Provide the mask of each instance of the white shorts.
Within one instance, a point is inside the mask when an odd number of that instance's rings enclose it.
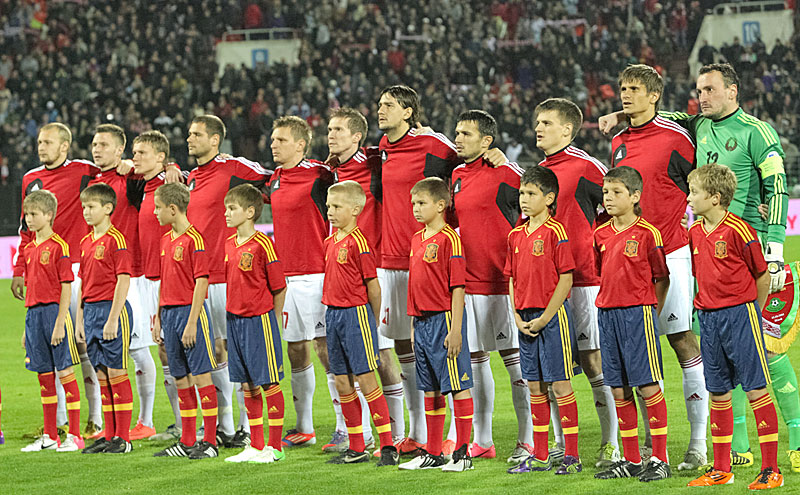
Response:
[[[155,310],[158,306],[158,289],[161,282],[148,280],[143,276],[131,278],[127,299],[133,312],[133,326],[131,334],[130,350],[134,350],[144,348],[155,344],[152,339],[152,328]],[[149,299],[155,300],[155,307],[152,306],[152,302]]]
[[[468,345],[470,352],[487,352],[514,349],[518,349],[518,331],[515,324],[509,295],[494,295],[466,294],[465,301]]]
[[[694,281],[691,272],[691,262],[689,245],[688,245],[666,255],[667,266],[670,272],[669,280],[670,284],[664,305],[659,318],[659,325],[658,329],[660,335],[668,335],[691,330]]]
[[[596,304],[597,296],[599,292],[599,286],[584,286],[580,287],[573,287],[570,299],[569,299],[572,311],[578,350],[583,351],[600,350],[600,341],[598,321],[598,312]]]
[[[377,273],[382,295],[379,328],[379,333],[386,338],[396,340],[411,340],[411,318],[407,313],[407,306],[409,274],[407,270],[398,270],[377,268]]]
[[[325,316],[326,308],[322,303],[322,297],[324,278],[324,274],[319,273],[286,277],[287,289],[283,311],[283,316],[284,339],[288,342],[296,342],[307,341],[326,336]]]
[[[206,301],[208,307],[209,319],[213,328],[215,338],[225,340],[227,340],[227,328],[226,297],[226,283],[208,284],[208,295]]]

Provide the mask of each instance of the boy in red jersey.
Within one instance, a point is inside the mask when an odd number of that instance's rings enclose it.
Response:
[[[519,202],[523,214],[528,217],[528,221],[510,232],[507,238],[507,256],[504,270],[509,279],[509,295],[515,310],[515,323],[520,333],[519,340],[523,376],[528,382],[534,433],[534,453],[517,466],[507,471],[512,474],[551,470],[553,461],[548,453],[548,435],[550,412],[548,396],[548,384],[552,384],[565,441],[565,456],[555,475],[577,474],[583,470],[578,453],[578,411],[570,379],[581,370],[576,363],[577,345],[570,307],[566,301],[571,289],[575,265],[565,227],[550,216],[555,214],[560,185],[553,171],[536,164],[526,170],[521,179]]]
[[[243,462],[268,463],[285,459],[281,440],[284,415],[284,402],[280,382],[284,375],[281,339],[276,313],[282,313],[286,290],[284,273],[271,239],[266,235],[255,230],[255,221],[260,217],[264,202],[261,192],[251,184],[242,184],[231,189],[225,196],[226,225],[237,229],[237,233],[226,240],[225,253],[227,294],[226,299],[227,310],[229,370],[231,382],[242,383],[251,433],[251,443],[239,454],[226,458],[226,462]],[[269,443],[265,448],[263,425],[262,386],[265,394],[268,413]]]
[[[614,395],[622,440],[624,458],[605,470],[594,474],[597,479],[636,477],[643,482],[661,480],[671,476],[666,447],[667,423],[667,409],[659,382],[663,377],[661,353],[657,330],[657,315],[662,309],[669,286],[669,272],[659,231],[641,217],[642,176],[633,168],[622,166],[610,170],[604,179],[603,192],[605,209],[613,218],[596,229],[594,236],[595,259],[600,279],[600,289],[597,299],[599,325],[601,337],[602,367],[605,378]],[[638,444],[637,413],[633,395],[634,386],[644,398],[652,436],[653,454],[648,464],[643,467]]]
[[[410,191],[414,219],[426,227],[413,235],[410,244],[408,299],[407,304],[409,315],[414,318],[410,334],[416,357],[417,387],[424,392],[427,429],[427,443],[420,456],[400,465],[399,469],[442,469],[446,471],[460,472],[474,468],[468,448],[473,415],[473,405],[470,392],[473,382],[466,339],[466,327],[464,303],[466,268],[459,235],[445,221],[444,215],[450,199],[450,191],[446,181],[433,177],[419,181]],[[453,414],[457,433],[456,448],[446,465],[441,452],[446,405],[445,395],[453,393]]]
[[[105,426],[105,435],[83,450],[86,454],[105,453],[128,453],[132,451],[132,445],[129,439],[133,397],[127,369],[131,327],[133,323],[132,309],[126,299],[130,283],[131,257],[124,235],[111,224],[110,217],[116,205],[116,195],[110,185],[96,184],[85,188],[80,195],[84,218],[93,231],[81,240],[81,252],[79,302],[76,323],[78,341],[86,341],[88,355],[97,374],[100,386]]]
[[[334,464],[368,463],[370,455],[366,450],[362,429],[362,407],[353,385],[356,379],[367,400],[369,410],[380,438],[381,456],[378,466],[397,465],[399,456],[393,442],[388,407],[374,372],[378,369],[377,319],[381,299],[374,258],[367,240],[357,225],[358,217],[366,202],[366,196],[361,186],[356,181],[345,181],[329,186],[327,200],[327,216],[332,226],[339,230],[325,240],[325,279],[322,302],[326,305],[326,337],[330,370],[335,376],[335,381],[348,431],[349,448],[343,453],[327,462]]]
[[[169,365],[178,389],[182,420],[182,434],[180,441],[153,455],[159,457],[171,456],[198,459],[217,457],[216,433],[217,419],[217,396],[210,372],[215,368],[214,336],[205,302],[208,284],[208,261],[204,239],[194,226],[190,224],[186,215],[190,194],[186,185],[173,183],[160,186],[155,193],[155,214],[160,224],[171,226],[171,231],[163,236],[161,242],[161,280],[159,308],[152,331],[154,341],[165,344]],[[196,443],[196,412],[198,395],[200,400],[203,417],[204,439]]]
[[[766,387],[771,382],[761,324],[761,312],[769,292],[770,278],[756,231],[740,218],[727,210],[736,189],[737,181],[734,173],[725,165],[709,164],[689,173],[689,204],[695,215],[703,217],[694,222],[688,232],[693,261],[693,274],[697,277],[698,291],[694,301],[701,332],[701,349],[705,363],[706,386],[711,395],[711,416],[714,457],[713,469],[692,482],[688,486],[707,486],[733,483],[730,452],[734,420],[730,392],[740,383],[746,393],[755,414],[762,454],[762,470],[749,488],[753,490],[775,488],[783,485],[783,477],[777,466],[778,421],[775,407]]]
[[[24,275],[27,288],[25,305],[28,309],[25,322],[24,343],[26,351],[26,368],[38,373],[44,417],[44,431],[42,437],[20,450],[27,452],[55,449],[60,452],[75,451],[85,447],[80,432],[80,393],[72,366],[80,363],[69,308],[71,293],[71,283],[74,278],[71,268],[69,246],[52,228],[57,208],[57,200],[54,194],[46,190],[38,190],[28,194],[23,203],[26,224],[35,237],[26,246]],[[70,430],[64,442],[59,445],[56,421],[55,369],[65,390],[70,424]]]

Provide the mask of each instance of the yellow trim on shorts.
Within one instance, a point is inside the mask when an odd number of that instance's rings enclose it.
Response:
[[[371,370],[377,369],[377,360],[374,352],[373,351],[373,343],[365,304],[360,306],[356,307],[361,335],[365,350],[365,353],[368,365]]]
[[[658,358],[657,337],[655,333],[652,315],[652,308],[649,306],[642,306],[644,322],[644,328],[649,364],[653,382],[657,382],[663,379],[661,372],[658,365]]]
[[[562,358],[564,366],[564,370],[566,379],[570,379],[574,376],[572,364],[572,351],[570,342],[568,317],[565,309],[563,305],[557,311],[559,331],[562,349]]]
[[[274,342],[272,336],[271,323],[269,317],[269,312],[261,315],[260,320],[261,318],[262,329],[265,341],[267,364],[270,381],[270,383],[275,383],[279,382],[278,373],[274,348]]]
[[[746,303],[751,327],[751,331],[753,336],[756,349],[759,357],[759,361],[762,367],[763,372],[766,378],[767,385],[772,383],[765,354],[765,350],[761,336],[761,331],[760,321],[761,315],[757,311],[756,313],[755,304],[751,302],[752,303]]]
[[[460,381],[459,377],[460,375],[457,364],[457,356],[452,358],[448,357],[446,359],[451,387],[451,391],[460,391],[461,389]],[[446,311],[445,313],[446,326],[448,335],[450,331],[452,322],[452,315],[451,311]]]
[[[208,317],[206,311],[205,304],[201,308],[200,316],[201,330],[205,339],[206,349],[211,363],[212,369],[217,367],[214,350],[210,337]]]
[[[128,311],[127,301],[120,314],[120,325],[123,349],[122,354],[122,369],[127,370],[128,366],[128,358],[130,343],[130,315]]]
[[[72,365],[76,365],[80,363],[80,359],[76,341],[75,332],[71,316],[68,311],[65,320],[65,331]]]

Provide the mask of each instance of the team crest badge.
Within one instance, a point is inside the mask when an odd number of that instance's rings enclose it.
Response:
[[[627,240],[625,246],[624,250],[624,254],[629,257],[638,257],[638,246],[639,242],[635,240]]]
[[[239,269],[243,271],[251,271],[252,269],[253,258],[254,258],[253,254],[249,252],[245,252],[241,254],[241,256],[238,265]]]
[[[99,260],[105,259],[104,258],[105,247],[104,244],[99,244],[101,245],[96,246],[94,253],[94,259]]]
[[[438,252],[439,246],[435,243],[429,243],[426,247],[423,257],[424,262],[433,263],[438,261]]]
[[[541,239],[537,239],[533,241],[532,254],[535,256],[540,256],[544,254],[544,241]]]
[[[346,264],[347,262],[347,250],[344,246],[338,250],[337,259],[336,261],[341,264]]]
[[[175,249],[173,255],[173,259],[176,261],[183,261],[184,255],[184,248],[182,245],[178,245]]]
[[[48,265],[50,261],[50,256],[51,254],[49,250],[45,250],[41,252],[40,257],[40,264],[44,265]]]
[[[723,259],[727,257],[727,245],[726,241],[715,241],[715,250],[714,254],[716,258]]]

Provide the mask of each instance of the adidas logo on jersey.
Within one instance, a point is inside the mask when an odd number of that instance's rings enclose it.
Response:
[[[699,253],[699,251],[697,247],[694,247],[693,253],[694,255],[698,255]]]
[[[779,389],[776,390],[778,393],[787,394],[794,392],[797,390],[792,384],[787,382],[784,386]]]
[[[469,377],[467,373],[465,372],[461,378],[461,381],[465,381],[469,380]]]
[[[321,322],[317,322],[315,329],[319,329],[324,328],[324,324]]]
[[[685,400],[688,401],[702,401],[703,399],[697,393],[693,393],[693,394],[686,398]]]
[[[588,340],[588,336],[586,334],[582,333],[578,336],[577,340],[580,341],[584,340]]]
[[[678,319],[678,318],[674,313],[670,313],[670,314],[667,319],[668,322],[677,321]]]
[[[503,333],[501,332],[497,334],[496,339],[497,340],[503,340],[507,338],[507,336]]]
[[[707,136],[705,136],[700,140],[700,144],[707,144]]]
[[[657,422],[659,420],[654,416],[649,418],[649,422],[652,424],[653,422]]]

